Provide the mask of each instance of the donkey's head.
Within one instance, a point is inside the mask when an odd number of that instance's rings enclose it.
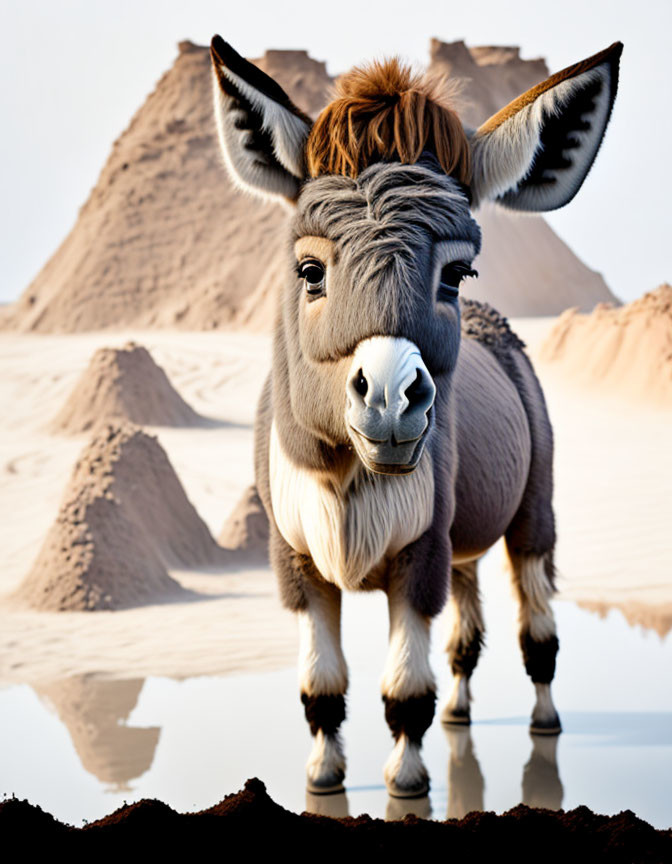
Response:
[[[438,378],[449,379],[456,365],[460,335],[458,289],[463,278],[476,274],[471,265],[480,248],[480,230],[471,213],[483,200],[493,200],[512,209],[542,212],[563,206],[577,193],[597,154],[615,99],[621,43],[557,74],[516,99],[474,132],[465,130],[437,84],[412,75],[395,60],[351,72],[337,82],[336,96],[314,123],[295,106],[279,85],[216,36],[212,44],[216,120],[225,162],[234,181],[244,189],[292,204],[291,277],[285,286],[276,345],[286,369],[286,394],[295,421],[331,446],[352,446],[367,468],[381,473],[405,473],[416,468],[432,425]]]

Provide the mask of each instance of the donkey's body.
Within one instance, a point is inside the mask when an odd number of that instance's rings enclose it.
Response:
[[[386,718],[397,743],[384,770],[390,793],[402,796],[422,794],[429,786],[419,747],[435,711],[435,681],[428,661],[430,621],[444,606],[450,582],[456,622],[447,648],[455,679],[454,691],[442,714],[444,722],[469,723],[469,679],[477,661],[484,630],[477,585],[476,562],[501,536],[505,538],[520,606],[520,639],[527,670],[538,690],[531,731],[556,734],[561,728],[550,694],[558,643],[549,601],[553,591],[552,433],[542,393],[521,343],[494,309],[458,298],[458,287],[481,248],[480,230],[471,213],[471,203],[492,197],[513,208],[545,210],[565,203],[577,191],[596,153],[615,97],[619,45],[565,71],[517,100],[469,138],[439,94],[394,63],[353,72],[314,126],[274,83],[217,37],[213,42],[216,111],[223,152],[232,176],[241,184],[294,202],[287,280],[278,306],[272,371],[262,393],[255,431],[256,482],[270,521],[270,554],[284,603],[298,614],[300,626],[300,687],[315,746],[308,764],[308,786],[319,793],[340,789],[346,767],[338,730],[344,717],[347,669],[340,642],[341,590],[385,590],[390,606],[390,645],[382,683]]]
[[[502,352],[507,351],[512,366],[520,365],[519,381],[512,381],[491,349],[467,332],[461,345],[453,380],[438,381],[436,430],[415,473],[398,477],[367,472],[353,453],[343,453],[342,460],[328,467],[319,457],[312,465],[304,458],[296,462],[283,450],[273,408],[272,374],[267,379],[260,402],[255,431],[257,484],[264,505],[283,535],[297,552],[326,560],[319,572],[329,581],[343,589],[382,588],[389,559],[431,527],[450,539],[452,565],[463,564],[479,559],[515,522],[528,486],[537,491],[539,500],[526,500],[526,504],[545,525],[544,551],[552,551],[554,540],[552,512],[550,506],[552,442],[550,423],[541,403],[538,420],[542,428],[532,472],[532,432],[524,404],[538,398],[538,384],[520,343],[503,346],[502,335],[493,329],[488,334]],[[326,510],[339,513],[340,529],[332,543],[342,554],[337,564],[322,553],[322,521],[314,516],[318,496]],[[447,567],[422,572],[428,615],[437,612],[445,602]],[[442,515],[434,519],[436,469],[441,472]],[[296,453],[307,452],[293,423],[285,430]],[[366,553],[358,555],[354,547],[368,542]],[[282,592],[293,593],[296,582],[292,579]],[[317,530],[306,529],[299,523],[310,520]],[[295,608],[301,605],[300,598],[287,600]],[[480,304],[471,303],[469,311],[480,310]],[[530,531],[532,538],[538,533],[536,524]],[[442,546],[438,539],[431,546]]]

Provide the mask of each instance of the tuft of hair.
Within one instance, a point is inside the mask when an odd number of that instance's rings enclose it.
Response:
[[[425,148],[434,153],[445,172],[465,185],[469,184],[471,173],[470,150],[467,138],[458,115],[448,102],[446,82],[415,74],[396,57],[354,69],[337,79],[335,97],[320,114],[312,128],[306,146],[307,167],[311,177],[327,174],[340,174],[354,178],[371,163],[397,159],[403,163],[416,163]]]

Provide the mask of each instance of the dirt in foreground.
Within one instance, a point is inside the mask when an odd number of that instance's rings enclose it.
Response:
[[[145,800],[126,806],[80,829],[65,825],[29,802],[11,798],[0,803],[0,835],[5,843],[15,839],[25,850],[47,841],[53,850],[55,841],[88,851],[123,849],[128,852],[128,843],[150,841],[154,851],[168,846],[172,851],[183,844],[193,849],[209,842],[223,844],[242,858],[284,850],[308,850],[322,858],[356,851],[358,856],[391,851],[398,855],[432,851],[449,853],[453,861],[463,854],[476,861],[489,861],[507,852],[517,861],[638,862],[660,862],[672,860],[672,830],[658,831],[628,810],[611,817],[597,815],[584,806],[567,812],[535,809],[520,805],[500,816],[490,812],[473,812],[463,819],[434,822],[407,816],[402,822],[386,822],[366,816],[338,820],[306,813],[298,815],[286,810],[269,798],[263,783],[257,779],[248,780],[243,790],[223,799],[219,804],[199,813],[180,814],[158,800]]]

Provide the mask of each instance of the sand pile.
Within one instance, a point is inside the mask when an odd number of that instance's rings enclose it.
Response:
[[[187,404],[171,384],[163,369],[156,364],[147,349],[130,341],[121,349],[103,348],[97,350],[67,401],[51,424],[51,431],[68,434],[76,434],[88,431],[111,421],[127,420],[139,425],[160,426],[196,426],[207,422]]]
[[[269,525],[263,505],[257,491],[256,486],[252,485],[246,489],[238,503],[224,525],[218,539],[219,544],[227,550],[234,550],[243,558],[247,558],[251,561],[263,562],[268,560]]]
[[[82,207],[74,228],[17,302],[0,314],[2,326],[39,332],[71,332],[131,326],[207,329],[231,326],[269,329],[273,323],[276,292],[287,271],[283,248],[286,211],[235,191],[221,164],[212,115],[210,59],[206,48],[182,41],[174,66],[164,75],[116,143],[87,202]],[[601,277],[584,266],[539,217],[524,218],[485,209],[481,215],[485,251],[476,264],[481,276],[468,290],[469,296],[489,302],[507,315],[556,314],[573,304],[591,310],[596,302],[614,300]],[[465,121],[479,122],[546,76],[544,61],[522,61],[514,48],[467,48],[462,42],[447,44],[433,40],[430,69],[441,74],[447,72],[465,79]],[[330,79],[324,64],[299,51],[267,51],[256,63],[276,78],[302,108],[314,116],[326,100]]]
[[[165,453],[155,438],[128,424],[107,426],[96,435],[79,458],[62,501],[59,513],[30,572],[16,593],[16,597],[34,608],[46,610],[90,610],[115,609],[155,602],[186,593],[167,573],[166,567],[193,568],[223,563],[225,556],[188,499]]]
[[[672,286],[664,284],[622,308],[614,308],[602,303],[590,315],[582,315],[575,309],[568,309],[562,314],[542,346],[541,360],[555,364],[575,381],[591,385],[672,408]]]

